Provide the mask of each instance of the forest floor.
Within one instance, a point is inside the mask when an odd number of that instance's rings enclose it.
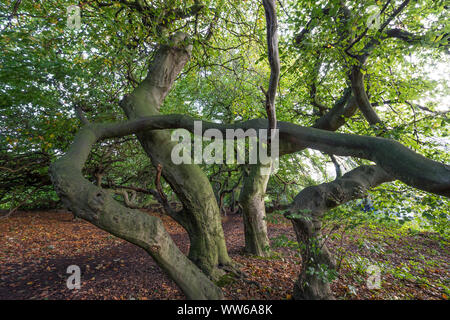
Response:
[[[51,211],[47,212],[18,212],[7,218],[0,219],[0,299],[183,299],[184,295],[162,271],[144,250],[111,235],[84,221],[72,219],[72,214],[66,212]],[[449,243],[433,234],[365,225],[352,230],[344,235],[330,240],[330,249],[336,256],[340,266],[339,276],[331,285],[337,299],[447,299],[450,295],[449,286],[450,263]],[[244,240],[242,217],[230,215],[223,223],[230,256],[242,265],[242,269],[247,275],[246,279],[223,278],[222,285],[226,299],[290,299],[301,261],[295,248],[289,245],[295,239],[293,229],[287,221],[275,224],[269,223],[269,237],[282,245],[274,249],[271,258],[260,258],[243,254]],[[188,238],[183,229],[168,217],[153,213],[161,217],[174,240],[184,253],[188,251]],[[81,270],[81,289],[69,290],[66,286],[66,281],[69,276],[66,272],[69,265],[78,265]],[[367,268],[371,265],[377,265],[381,271],[381,289],[367,289]],[[277,241],[284,236],[286,241]]]

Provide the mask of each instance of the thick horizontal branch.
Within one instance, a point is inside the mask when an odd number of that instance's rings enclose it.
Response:
[[[400,39],[409,43],[411,43],[419,41],[423,39],[423,38],[424,37],[415,35],[407,31],[401,30],[402,29],[393,28],[395,29],[390,29],[385,31],[386,35],[386,37],[391,38],[395,38]]]
[[[350,134],[331,132],[314,128],[309,128],[286,122],[278,122],[280,141],[280,154],[291,152],[305,148],[310,148],[331,154],[342,156],[352,156],[373,161],[394,178],[400,180],[413,187],[430,192],[450,197],[450,166],[428,159],[393,140],[379,137],[362,136]],[[150,130],[183,128],[193,133],[195,119],[184,115],[161,115],[142,118],[136,120],[114,124],[91,125],[85,128],[102,139],[127,135],[141,131]],[[230,124],[220,124],[202,121],[202,133],[209,129],[219,129],[224,135],[227,129],[267,129],[267,119],[254,119],[245,122]],[[72,157],[78,157],[83,164],[87,155],[76,150]]]
[[[294,42],[296,45],[300,45],[302,41],[303,41],[305,37],[314,27],[312,25],[314,21],[321,17],[320,13],[312,16],[304,28],[299,33],[294,36]],[[326,15],[328,15],[330,11],[330,7],[324,7],[326,8],[321,9],[321,14]]]
[[[89,124],[89,120],[86,117],[82,108],[80,104],[76,103],[74,107],[75,113],[77,117],[83,125],[85,125]]]
[[[269,121],[269,128],[272,129],[276,128],[275,98],[279,81],[280,71],[280,63],[278,45],[278,35],[277,30],[278,26],[276,14],[276,0],[263,0],[263,4],[265,11],[267,30],[268,57],[271,71],[268,90],[266,94],[266,110]]]
[[[331,182],[305,188],[296,196],[290,210],[290,214],[300,211],[309,215],[318,217],[330,210],[342,204],[352,200],[362,198],[366,195],[368,190],[386,182],[394,180],[392,176],[385,172],[380,166],[371,165],[369,166],[361,166],[356,168],[337,178]]]

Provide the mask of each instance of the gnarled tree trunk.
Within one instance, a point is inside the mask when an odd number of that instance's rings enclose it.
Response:
[[[270,247],[267,231],[265,205],[264,199],[267,185],[270,175],[262,173],[261,169],[265,168],[270,170],[270,165],[255,164],[250,166],[250,172],[245,176],[243,188],[241,191],[239,202],[242,205],[245,237],[245,251],[248,253],[260,256],[268,256]]]
[[[187,230],[190,240],[189,258],[207,274],[216,279],[221,273],[217,266],[223,264],[230,264],[231,260],[228,255],[221,223],[220,212],[211,186],[208,179],[198,166],[185,164],[175,165],[171,158],[172,149],[175,144],[171,139],[169,130],[156,130],[137,134],[138,139],[151,160],[154,166],[162,165],[162,175],[172,188],[182,203],[184,208],[183,214],[172,217]],[[168,92],[169,92],[176,77],[190,57],[191,47],[183,44],[187,39],[186,34],[178,33],[172,39],[173,45],[160,47],[149,67],[149,72],[145,80],[130,94],[123,99],[121,106],[130,120],[148,116],[158,115],[160,106]]]
[[[297,195],[287,215],[291,219],[302,253],[302,268],[294,289],[294,298],[311,300],[326,299],[334,299],[325,272],[331,272],[335,267],[334,259],[321,238],[321,217],[329,210],[351,200],[364,197],[367,190],[385,182],[392,181],[392,177],[379,166],[361,166],[330,182],[306,188]]]
[[[302,268],[298,279],[294,286],[293,298],[301,300],[327,300],[334,299],[330,288],[330,284],[324,276],[324,272],[329,272],[335,269],[335,262],[331,254],[323,241],[320,237],[321,222],[313,216],[305,212],[302,218],[291,219],[296,236],[301,248],[302,256]]]
[[[169,130],[157,130],[151,131],[135,130],[126,124],[118,126],[122,129],[109,127],[105,125],[88,125],[77,136],[68,153],[52,165],[51,171],[53,182],[58,193],[72,211],[78,216],[117,236],[144,248],[184,291],[188,298],[199,299],[222,299],[222,293],[208,278],[218,278],[223,272],[218,268],[220,264],[230,264],[231,260],[228,256],[218,207],[209,181],[199,167],[194,165],[174,165],[171,157],[172,145]],[[180,212],[170,210],[169,214],[187,230],[191,241],[189,260],[181,253],[165,230],[160,220],[137,211],[125,208],[115,201],[108,192],[91,184],[82,177],[81,170],[93,144],[98,140],[106,138],[125,135],[131,133],[136,133],[142,145],[156,167],[162,166],[163,175],[183,203],[184,210]],[[158,115],[160,106],[170,90],[175,79],[189,58],[191,47],[185,45],[187,35],[178,33],[171,40],[171,45],[161,46],[150,65],[147,77],[134,91],[123,99],[121,106],[129,118],[138,121],[143,117]]]

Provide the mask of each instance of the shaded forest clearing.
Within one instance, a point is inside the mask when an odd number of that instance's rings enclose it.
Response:
[[[144,250],[95,227],[91,224],[82,220],[72,220],[72,213],[51,211],[47,212],[17,212],[8,218],[0,220],[0,299],[185,299],[184,295]],[[340,265],[339,277],[331,286],[336,299],[448,299],[449,293],[450,256],[448,242],[433,233],[421,233],[393,227],[365,225],[347,232],[342,240],[331,236],[328,245]],[[297,279],[301,261],[294,246],[295,236],[291,224],[285,220],[280,223],[268,223],[268,232],[273,248],[273,255],[268,258],[255,257],[244,254],[244,230],[241,216],[230,216],[224,219],[223,226],[230,256],[241,265],[246,277],[240,280],[228,275],[219,280],[226,299],[290,299],[294,283]],[[172,238],[186,255],[188,249],[188,237],[184,230],[170,218],[156,213],[150,213],[161,218]],[[81,290],[68,290],[66,286],[67,275],[66,270],[69,265],[78,265],[81,269]],[[367,288],[367,269],[373,263],[381,268],[381,290],[371,290]],[[288,241],[277,241],[286,235]],[[338,229],[333,235],[340,234]],[[277,248],[276,243],[283,243]]]

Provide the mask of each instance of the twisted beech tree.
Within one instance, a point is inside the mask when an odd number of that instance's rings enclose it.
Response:
[[[105,230],[146,250],[190,299],[221,299],[223,292],[213,283],[227,271],[239,272],[239,267],[228,256],[218,203],[209,179],[200,166],[193,164],[174,164],[170,156],[175,143],[171,141],[171,130],[182,128],[196,134],[193,121],[200,120],[176,108],[160,113],[165,102],[183,102],[178,93],[184,89],[191,98],[211,74],[218,77],[209,85],[212,89],[198,98],[199,104],[224,117],[201,117],[202,123],[202,134],[209,129],[216,129],[225,134],[227,129],[272,129],[264,140],[269,144],[274,140],[274,129],[279,130],[280,157],[312,149],[331,156],[353,157],[363,164],[332,181],[304,188],[294,199],[285,215],[291,220],[302,250],[302,268],[294,290],[294,299],[332,299],[330,286],[314,270],[334,267],[334,260],[321,236],[322,218],[326,212],[342,204],[365,196],[368,190],[386,182],[398,180],[413,188],[450,198],[450,166],[415,151],[394,139],[388,111],[396,103],[416,117],[416,112],[427,112],[429,117],[446,115],[408,101],[417,98],[411,93],[402,93],[403,79],[396,79],[389,63],[394,52],[404,53],[412,48],[424,48],[437,56],[448,50],[448,34],[439,24],[421,28],[415,19],[422,14],[433,15],[445,6],[441,3],[430,1],[384,1],[378,11],[379,24],[367,24],[366,7],[372,4],[355,1],[285,1],[265,0],[247,3],[215,1],[200,2],[100,1],[79,2],[86,19],[93,18],[87,38],[99,39],[91,33],[102,32],[106,37],[96,40],[100,45],[88,54],[96,55],[104,49],[110,61],[120,64],[109,77],[111,91],[124,93],[123,97],[109,99],[99,94],[109,111],[119,105],[127,119],[117,116],[118,110],[104,122],[89,105],[95,99],[84,92],[85,83],[73,89],[78,94],[69,96],[70,90],[62,90],[70,102],[84,101],[73,110],[83,125],[66,153],[50,165],[50,176],[59,197],[74,214]],[[117,202],[110,191],[103,189],[102,176],[94,183],[84,178],[83,169],[92,149],[99,141],[135,135],[157,172],[157,181],[162,176],[182,204],[182,210],[175,211],[160,190],[146,192],[155,196],[168,214],[187,231],[191,242],[187,258],[175,245],[159,219]],[[244,177],[240,200],[243,210],[247,252],[267,256],[269,243],[265,218],[265,194],[270,176],[261,174],[261,168],[269,165],[258,163],[250,166],[248,174]],[[266,80],[267,90],[260,82],[256,90],[264,94],[263,102],[237,117],[229,104],[213,105],[222,91],[215,86],[230,79],[217,71],[216,67],[231,71],[233,84]],[[9,17],[9,23],[34,11],[46,13],[49,7],[24,8],[18,0]],[[281,25],[292,31],[283,35],[283,51],[279,51],[278,33]],[[245,64],[257,56],[252,43],[264,48],[256,64]],[[257,63],[268,60],[268,68],[258,70]],[[192,69],[198,71],[193,81],[187,82]],[[124,80],[127,85],[116,87],[116,79]],[[231,59],[224,61],[223,52],[230,54]],[[121,22],[119,29],[113,22],[116,18]],[[392,84],[382,83],[384,75]],[[251,104],[256,101],[243,99],[244,103]],[[378,71],[387,62],[386,71]],[[176,93],[168,95],[174,85]],[[121,54],[114,60],[116,49]],[[261,73],[270,74],[267,80]],[[266,33],[255,33],[256,28]],[[31,19],[40,19],[39,13]],[[415,117],[412,126],[419,122]],[[334,132],[341,129],[347,133]]]

